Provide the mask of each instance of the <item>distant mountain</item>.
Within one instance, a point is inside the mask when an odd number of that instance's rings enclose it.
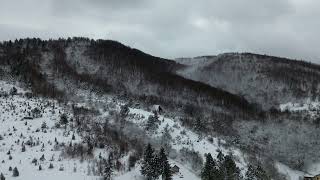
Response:
[[[76,93],[79,88],[90,89],[104,93],[112,93],[122,97],[151,104],[160,104],[176,112],[183,111],[195,115],[194,110],[198,109],[196,114],[200,115],[204,112],[216,112],[211,114],[217,118],[224,114],[233,119],[236,117],[249,118],[259,110],[245,99],[239,96],[203,83],[188,79],[175,74],[176,70],[185,66],[174,61],[152,56],[136,49],[131,48],[115,41],[107,40],[92,40],[85,38],[70,38],[68,39],[51,40],[45,41],[38,39],[22,39],[14,41],[3,42],[0,46],[0,64],[8,66],[10,73],[18,77],[23,78],[25,82],[29,82],[33,88],[34,92],[48,96],[59,96],[65,98],[72,98],[72,94]]]
[[[273,107],[278,108],[280,104],[291,102],[301,102],[307,99],[314,100],[318,100],[320,87],[320,66],[318,65],[306,62],[277,57],[247,53],[227,53],[216,56],[207,56],[191,58],[182,58],[176,59],[176,62],[186,65],[177,71],[178,74],[190,79],[202,82],[210,85],[244,97],[250,102],[258,104],[265,109],[269,109]]]

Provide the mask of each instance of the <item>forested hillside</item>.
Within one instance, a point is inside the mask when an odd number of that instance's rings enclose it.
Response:
[[[72,94],[79,90],[79,88],[102,93],[111,93],[120,97],[148,105],[153,104],[160,104],[170,112],[184,114],[188,114],[194,118],[199,118],[212,121],[213,120],[224,119],[222,126],[228,127],[235,119],[249,119],[256,115],[260,110],[242,97],[202,83],[187,79],[175,74],[175,70],[183,66],[173,61],[152,56],[135,49],[125,46],[118,42],[107,40],[98,40],[96,41],[84,38],[74,38],[72,39],[65,39],[44,41],[39,39],[23,39],[12,42],[5,42],[1,44],[1,56],[0,63],[8,67],[7,70],[16,75],[33,88],[34,92],[47,96],[72,99]],[[219,129],[209,122],[208,130],[213,129]],[[186,120],[186,124],[191,124],[190,120]]]
[[[209,84],[209,85],[220,88],[233,93],[241,95],[253,103],[257,104],[265,109],[276,108],[278,109],[279,105],[289,102],[304,102],[308,99],[315,101],[319,99],[320,75],[320,66],[315,64],[309,63],[304,61],[292,60],[284,58],[247,53],[229,53],[216,56],[212,56],[191,58],[180,58],[175,61],[188,65],[187,66],[178,70],[178,74],[191,79]]]
[[[11,87],[0,94],[1,101],[9,120],[4,119],[2,124],[11,134],[11,118],[19,128],[25,124],[26,128],[14,131],[13,136],[5,136],[6,142],[16,141],[20,133],[25,133],[34,138],[48,131],[52,135],[69,137],[59,149],[65,156],[61,157],[62,166],[69,157],[78,158],[75,153],[89,150],[90,157],[82,154],[79,158],[88,160],[90,168],[100,163],[101,167],[115,170],[114,177],[126,177],[130,175],[142,179],[138,169],[145,166],[160,167],[147,162],[145,146],[149,143],[153,146],[148,148],[154,158],[158,157],[161,147],[165,149],[170,163],[180,165],[182,173],[174,178],[185,175],[197,178],[211,177],[211,172],[222,177],[230,175],[225,168],[236,175],[234,179],[244,179],[258,172],[265,178],[283,179],[283,172],[277,165],[298,170],[300,174],[311,171],[309,167],[320,161],[317,131],[320,123],[320,110],[318,100],[320,69],[318,65],[281,58],[245,53],[241,54],[235,53],[193,58],[181,58],[174,61],[153,56],[111,40],[93,40],[86,38],[69,38],[55,40],[25,39],[1,42],[0,47],[0,80]],[[37,105],[41,114],[46,117],[51,115],[52,119],[27,116]],[[102,169],[86,170],[81,164],[81,171],[96,176],[103,176]],[[22,101],[39,103],[27,109]],[[25,88],[29,91],[19,94],[12,84],[19,84],[18,92]],[[85,143],[82,147],[73,140],[72,133],[76,139]],[[111,152],[116,158],[111,162],[106,161]],[[14,154],[21,144],[14,142]],[[36,147],[29,150],[39,156]],[[40,129],[43,122],[51,126]],[[42,165],[49,166],[51,162],[44,161]],[[142,175],[148,176],[150,172],[144,170]],[[213,162],[218,164],[215,168],[211,166]],[[44,145],[47,139],[43,139],[40,140]],[[50,138],[48,147],[53,146]],[[24,116],[28,119],[17,121]],[[134,163],[128,167],[124,163]],[[36,119],[30,123],[28,118]],[[156,176],[161,176],[157,171]]]

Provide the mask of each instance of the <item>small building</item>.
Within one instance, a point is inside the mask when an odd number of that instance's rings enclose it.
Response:
[[[172,168],[171,166],[171,171],[174,175],[175,174],[179,173],[180,168],[176,165],[175,164]]]
[[[313,177],[314,179],[312,180],[320,180],[320,174],[317,175]]]
[[[30,116],[26,116],[22,118],[21,121],[24,120],[32,120],[34,118]]]
[[[313,176],[304,176],[303,180],[313,180]]]
[[[163,108],[159,105],[153,105],[151,109],[153,113],[161,114],[163,112]]]
[[[314,176],[308,175],[304,176],[303,180],[320,180],[320,174]]]

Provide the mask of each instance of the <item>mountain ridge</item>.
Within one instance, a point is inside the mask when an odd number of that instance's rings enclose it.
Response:
[[[201,60],[207,63],[192,64],[184,63],[188,65],[176,72],[181,75],[188,78],[206,83],[213,86],[218,87],[236,94],[241,95],[241,94],[251,102],[261,105],[266,102],[267,106],[263,109],[278,108],[279,104],[289,102],[293,100],[299,102],[303,101],[303,98],[311,97],[314,99],[318,99],[319,83],[318,79],[320,70],[320,65],[303,61],[293,60],[286,58],[248,53],[228,53],[224,54],[203,59]],[[293,92],[293,94],[289,96],[285,94],[285,91]],[[176,61],[182,63],[187,60],[176,59]],[[275,87],[266,87],[265,84],[270,84]],[[271,97],[275,94],[282,94],[278,97]],[[298,87],[303,84],[307,87]],[[194,61],[198,61],[197,57]],[[280,90],[276,90],[278,86]],[[251,92],[253,95],[247,94]],[[259,100],[255,101],[256,97]],[[191,62],[192,58],[188,60]],[[280,100],[279,103],[275,101]],[[248,89],[249,87],[254,89]]]

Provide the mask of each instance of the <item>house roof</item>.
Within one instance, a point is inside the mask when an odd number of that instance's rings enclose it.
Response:
[[[180,169],[177,165],[175,165],[171,168],[179,168]]]

